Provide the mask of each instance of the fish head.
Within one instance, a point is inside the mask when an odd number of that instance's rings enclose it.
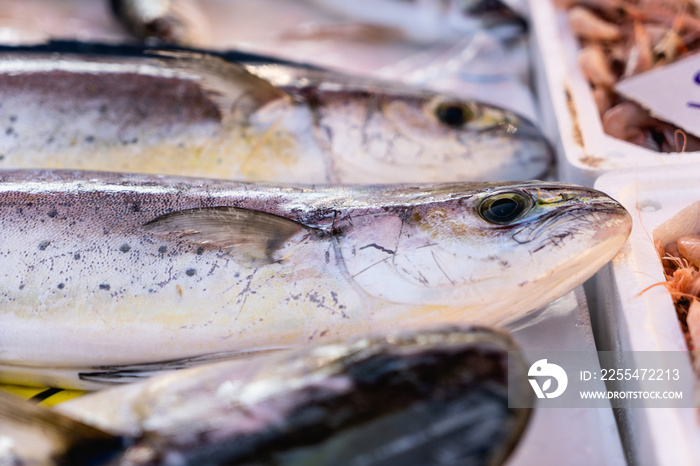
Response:
[[[525,35],[528,29],[527,20],[509,4],[507,0],[457,0],[450,3],[449,17],[454,29],[465,31],[486,30],[496,37],[504,41],[521,37]]]
[[[373,215],[365,214],[352,218],[338,241],[345,265],[353,280],[369,295],[389,302],[417,306],[432,306],[443,310],[432,314],[444,319],[490,325],[507,323],[560,297],[585,281],[616,254],[631,232],[631,217],[621,205],[603,193],[592,189],[563,183],[522,182],[513,184],[495,183],[479,185],[444,185],[439,188],[416,188],[413,196],[424,196],[424,201],[409,205],[387,207]]]
[[[319,98],[319,133],[329,148],[334,165],[344,182],[353,183],[477,181],[530,179],[542,176],[550,170],[553,160],[553,153],[549,143],[540,130],[525,118],[498,106],[439,95],[402,93],[395,90],[373,92],[323,92]]]

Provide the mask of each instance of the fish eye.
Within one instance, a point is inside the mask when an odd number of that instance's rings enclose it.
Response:
[[[508,224],[521,217],[533,207],[534,203],[530,197],[517,192],[510,192],[506,193],[499,193],[488,197],[481,202],[478,208],[479,215],[488,222],[501,225]]]
[[[475,118],[476,114],[471,108],[464,104],[455,102],[443,102],[438,105],[435,110],[435,115],[440,122],[446,125],[457,129]]]

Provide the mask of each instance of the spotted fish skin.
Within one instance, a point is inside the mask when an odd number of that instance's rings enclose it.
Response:
[[[617,252],[630,232],[630,217],[618,203],[598,191],[573,185],[540,182],[346,186],[312,186],[251,184],[193,178],[89,172],[23,170],[0,172],[0,256],[4,265],[0,272],[0,373],[11,382],[66,386],[66,378],[36,375],[62,369],[76,376],[84,372],[104,372],[101,367],[150,363],[211,354],[276,349],[383,328],[412,327],[443,322],[502,324],[518,318],[560,296],[584,281]],[[496,224],[486,219],[485,213],[502,215]],[[521,203],[515,212],[511,197]]]
[[[0,53],[0,169],[37,168],[78,169],[194,176],[252,181],[315,183],[371,183],[433,181],[478,181],[498,179],[529,179],[541,177],[551,168],[554,153],[536,125],[506,109],[400,85],[375,82],[292,65],[234,63],[203,53],[181,52],[163,56],[118,57],[106,55],[19,53]]]

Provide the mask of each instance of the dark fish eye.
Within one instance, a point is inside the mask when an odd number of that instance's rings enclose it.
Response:
[[[446,125],[454,128],[458,128],[475,118],[475,112],[470,108],[464,104],[451,102],[446,102],[438,105],[435,111],[436,116],[439,121]]]
[[[530,197],[516,192],[510,192],[506,193],[499,193],[486,198],[480,204],[478,209],[480,216],[488,222],[501,225],[508,224],[518,219],[532,208],[534,204]]]

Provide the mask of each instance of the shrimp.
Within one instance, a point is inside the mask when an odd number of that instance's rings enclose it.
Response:
[[[685,258],[693,265],[700,270],[700,235],[687,235],[679,238],[678,239],[676,244],[679,252]]]
[[[656,286],[663,286],[669,291],[675,306],[678,319],[688,347],[692,351],[696,346],[700,348],[700,274],[697,267],[690,262],[680,251],[683,247],[679,244],[681,237],[677,242],[664,245],[658,238],[654,242],[655,249],[663,264],[666,281],[653,284],[642,291],[641,294]]]
[[[692,152],[700,150],[700,140],[672,124],[652,117],[649,111],[622,97],[613,90],[616,82],[669,63],[700,48],[700,8],[687,0],[614,0],[607,4],[599,0],[558,0],[558,4],[568,9],[568,20],[571,30],[578,38],[582,47],[577,61],[582,73],[591,85],[591,94],[600,115],[604,132],[609,135],[656,152]]]
[[[594,87],[602,87],[608,89],[612,87],[617,80],[605,56],[603,49],[600,45],[594,43],[583,48],[579,53],[578,60],[579,65],[584,75]]]
[[[700,150],[700,140],[680,130],[673,125],[650,116],[649,112],[637,104],[630,101],[624,101],[608,109],[602,116],[602,126],[605,133],[609,135],[646,148],[651,150],[663,152],[673,152],[696,151]]]
[[[634,21],[634,34],[632,40],[632,45],[629,50],[626,66],[623,75],[623,79],[646,71],[652,68],[653,64],[653,57],[651,40],[647,31],[640,22]]]
[[[602,19],[585,7],[575,6],[569,12],[569,24],[572,30],[577,36],[591,40],[604,41],[616,41],[621,39],[622,35],[619,26]]]

